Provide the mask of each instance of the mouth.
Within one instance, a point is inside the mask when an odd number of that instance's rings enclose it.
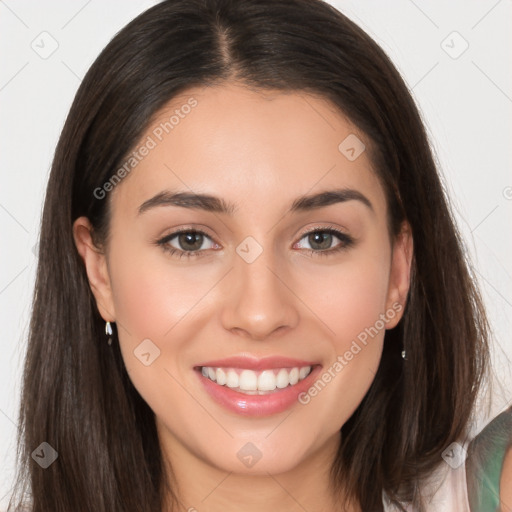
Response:
[[[312,385],[316,376],[320,371],[322,366],[318,363],[278,357],[262,359],[240,357],[202,363],[194,368],[195,372],[202,384],[209,398],[222,407],[238,415],[262,417],[280,413],[294,406],[301,406],[298,401],[298,396]]]
[[[204,377],[221,386],[225,386],[237,392],[249,395],[265,395],[271,393],[277,392],[290,386],[294,386],[299,382],[305,379],[312,371],[312,366],[308,366],[301,367],[268,369],[261,371],[256,371],[248,369],[215,367],[207,366],[200,367],[201,373]]]

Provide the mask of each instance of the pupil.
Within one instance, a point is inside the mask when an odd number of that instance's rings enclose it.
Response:
[[[309,238],[309,242],[312,248],[315,248],[314,244],[318,244],[321,246],[316,248],[321,250],[324,249],[330,249],[332,236],[330,233],[324,233],[318,232],[312,234]]]
[[[202,234],[198,233],[187,233],[179,235],[179,242],[181,246],[184,250],[188,250],[192,251],[200,249],[202,242]]]

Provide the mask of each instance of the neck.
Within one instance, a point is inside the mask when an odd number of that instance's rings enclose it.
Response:
[[[178,498],[179,504],[177,510],[191,512],[260,512],[264,510],[271,510],[275,512],[334,512],[360,512],[360,508],[352,501],[344,509],[341,504],[346,496],[335,495],[329,485],[329,471],[341,439],[338,434],[332,437],[316,452],[289,471],[277,474],[243,474],[223,470],[192,454],[175,438],[167,433],[160,434],[163,455],[167,463],[172,469],[171,487]],[[165,510],[176,512],[169,505]]]

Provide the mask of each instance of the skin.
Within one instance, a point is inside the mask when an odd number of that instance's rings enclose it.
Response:
[[[110,194],[112,212],[111,237],[105,250],[92,245],[90,222],[84,216],[74,222],[74,235],[102,318],[117,323],[122,356],[134,385],[155,413],[161,445],[167,461],[171,463],[182,507],[203,512],[280,510],[320,512],[339,509],[339,498],[328,488],[328,472],[340,441],[340,429],[362,400],[372,382],[380,360],[385,330],[397,325],[402,312],[387,321],[384,327],[307,406],[297,403],[287,411],[266,417],[248,418],[222,408],[204,390],[192,367],[200,362],[248,353],[257,357],[279,355],[320,362],[325,370],[347,351],[360,332],[374,324],[394,304],[406,304],[413,244],[407,224],[393,244],[387,228],[387,208],[384,192],[372,168],[367,150],[351,163],[337,148],[350,133],[365,139],[329,102],[311,95],[250,90],[235,82],[220,86],[193,89],[171,101],[155,118],[142,140],[192,96],[199,104],[164,138]],[[212,194],[238,206],[232,215],[166,205],[138,214],[138,206],[166,188]],[[187,259],[171,255],[153,242],[181,227],[207,230],[202,257]],[[372,210],[356,199],[304,212],[286,213],[290,205],[299,196],[344,187],[359,191],[371,202]],[[353,236],[355,243],[341,252],[324,255],[305,233],[327,225]],[[144,366],[132,352],[147,337],[162,351],[150,366]],[[250,265],[236,253],[236,247],[251,235],[264,250]],[[248,441],[254,444],[263,456],[251,469],[243,466],[236,454]],[[328,248],[338,246],[341,241],[334,237]],[[361,510],[353,499],[348,510]],[[177,238],[173,239],[173,248],[181,248]]]
[[[502,471],[500,481],[500,500],[501,512],[512,512],[512,449],[509,449],[503,463]]]

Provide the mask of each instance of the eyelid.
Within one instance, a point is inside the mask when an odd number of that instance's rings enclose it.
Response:
[[[186,226],[175,229],[170,233],[156,239],[153,243],[162,249],[166,253],[171,256],[180,258],[184,257],[189,259],[201,257],[208,253],[208,251],[213,249],[191,251],[185,251],[174,247],[170,245],[170,241],[182,233],[189,233],[191,232],[201,234],[212,241],[213,245],[219,246],[212,235],[211,235],[204,229],[199,227]]]
[[[214,236],[209,233],[208,231],[201,227],[184,226],[176,229],[172,231],[168,234],[158,238],[157,241],[169,240],[182,233],[188,233],[192,232],[201,234],[209,238],[218,245],[215,241]]]
[[[336,237],[341,242],[337,246],[323,250],[318,250],[303,248],[302,250],[312,254],[325,256],[344,249],[347,249],[353,245],[355,241],[353,237],[341,229],[329,224],[327,225],[319,226],[307,229],[298,236],[298,242],[294,242],[294,246],[301,241],[304,237],[317,232],[326,232]]]
[[[210,249],[205,249],[193,251],[184,251],[176,248],[169,245],[169,241],[173,239],[181,233],[189,233],[191,232],[201,234],[210,239],[215,245],[220,246],[211,234],[199,227],[186,226],[177,229],[166,235],[156,240],[156,244],[164,250],[172,255],[179,254],[179,258],[183,257],[191,258],[204,256]],[[298,240],[292,245],[294,246],[306,236],[318,232],[329,232],[339,239],[341,243],[333,248],[322,250],[318,250],[303,248],[300,250],[317,255],[327,255],[349,247],[354,241],[353,237],[343,232],[343,230],[329,224],[305,229],[298,236]]]
[[[318,231],[332,231],[336,233],[338,233],[342,235],[349,236],[349,235],[342,230],[343,229],[330,224],[326,224],[326,225],[317,226],[303,230],[298,236],[299,240],[303,238],[305,236]]]

